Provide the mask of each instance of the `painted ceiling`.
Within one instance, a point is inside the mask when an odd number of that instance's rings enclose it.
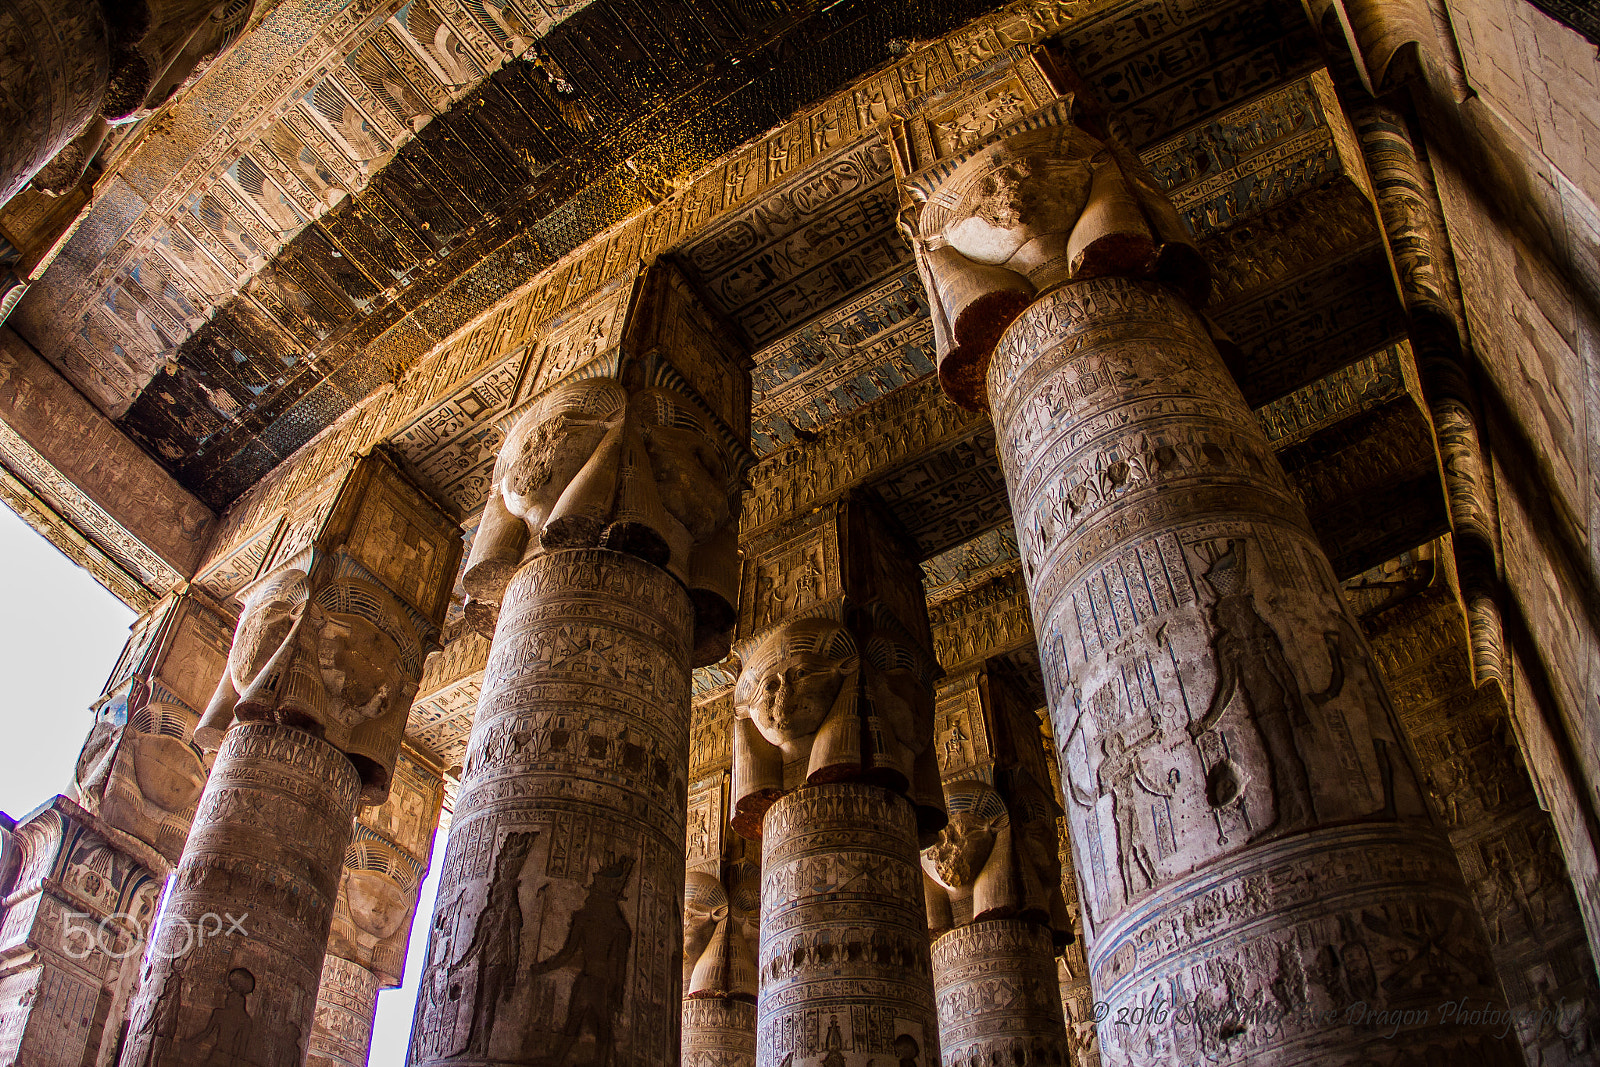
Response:
[[[527,0],[411,0],[406,4],[288,0],[117,153],[84,220],[10,322],[199,497],[220,509],[384,383],[395,382],[569,252],[623,222],[675,208],[673,254],[756,355],[753,445],[763,455],[802,441],[834,419],[932,371],[932,334],[906,246],[894,229],[895,204],[887,153],[875,125],[890,107],[1004,47],[1055,35],[1056,44],[1203,233],[1238,234],[1241,219],[1292,208],[1300,194],[1339,177],[1339,161],[1314,91],[1295,79],[1319,61],[1299,13],[1276,3],[1219,5],[1197,0],[1014,3],[944,43],[929,43],[990,6],[976,1],[914,4],[699,0],[645,5],[619,0],[562,6]],[[1345,314],[1283,282],[1305,264],[1224,265],[1219,319],[1260,357],[1261,402],[1303,383],[1272,375],[1299,355],[1271,350],[1291,327],[1325,339],[1329,370],[1393,338],[1397,315],[1374,314],[1361,277],[1381,252],[1370,218],[1317,267],[1350,283]],[[484,426],[504,402],[488,373],[456,422]],[[715,168],[722,194],[704,193],[706,165],[769,134]],[[731,211],[735,182],[760,191]]]

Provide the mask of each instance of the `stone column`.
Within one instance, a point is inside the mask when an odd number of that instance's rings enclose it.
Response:
[[[356,461],[306,547],[249,585],[222,679],[194,735],[217,756],[151,939],[121,1061],[124,1067],[195,1067],[249,1056],[261,1064],[299,1063],[306,1055],[342,864],[359,800],[378,804],[388,795],[401,737],[426,650],[434,640],[447,604],[457,545],[456,525],[417,492],[388,459],[376,454]]]
[[[319,987],[308,1061],[310,1067],[333,1064],[363,1067],[367,1063],[378,991],[401,985],[411,927],[421,885],[426,876],[443,798],[442,773],[408,745],[401,748],[388,798],[383,804],[364,808],[357,817],[351,841],[344,854],[343,871]]]
[[[209,769],[203,753],[192,741],[192,732],[226,659],[229,642],[227,617],[204,594],[187,589],[166,596],[138,619],[95,709],[95,720],[76,762],[71,789],[27,817],[19,828],[19,839],[29,848],[31,877],[9,890],[0,875],[0,899],[13,898],[0,947],[0,1035],[14,1035],[20,1062],[46,1062],[46,1047],[98,1064],[114,1059],[122,1020],[134,993],[162,882],[178,860]],[[0,1062],[4,1062],[5,1038],[0,1037]]]
[[[942,1053],[947,1067],[1004,1063],[1019,1066],[1071,1063],[1055,957],[1074,934],[1062,892],[1056,840],[1060,808],[1051,798],[1051,778],[1037,719],[1023,707],[999,673],[982,668],[948,681],[939,701],[940,720],[950,727],[950,741],[940,753],[950,821],[922,855]],[[975,762],[980,751],[991,755]]]
[[[684,931],[682,1039],[681,1063],[686,1067],[755,1067],[757,976],[756,948],[759,931],[760,873],[758,846],[727,831],[730,753],[726,743],[732,723],[731,693],[725,692],[709,701],[696,700],[691,730],[689,817],[686,839],[687,871],[683,911]]]
[[[1126,150],[1085,127],[1070,95],[977,123],[959,143],[932,137],[923,119],[908,119],[895,133],[908,217],[938,323],[941,380],[958,400],[990,409],[1019,537],[1089,917],[1097,930],[1089,961],[1096,994],[1109,1008],[1098,1035],[1107,1062],[1353,1063],[1427,1054],[1513,1064],[1518,1053],[1498,1028],[1441,1019],[1440,1005],[1464,1000],[1503,1012],[1482,932],[1448,843],[1429,816],[1382,680],[1299,504],[1192,303],[1204,296],[1204,275],[1175,216]],[[994,111],[992,87],[972,84],[934,109]]]
[[[623,331],[623,349],[513,411],[464,581],[475,601],[500,608],[452,821],[411,1041],[410,1062],[667,1065],[678,1061],[690,668],[725,655],[733,613],[735,507],[748,405],[748,377],[736,358],[721,367],[738,403],[716,407],[695,386],[694,351],[652,349],[655,324],[684,327],[671,274],[649,276]]]
[[[753,1067],[755,1060],[757,974],[756,941],[759,929],[760,869],[753,857],[742,856],[722,862],[719,874],[691,868],[687,874],[684,907],[684,972],[682,1054],[683,1067]]]
[[[740,833],[763,842],[756,1061],[765,1067],[819,1060],[827,1067],[864,1067],[873,1061],[928,1067],[938,1062],[938,1034],[917,854],[920,841],[943,825],[943,799],[933,747],[932,654],[919,570],[877,510],[863,497],[828,505],[820,514],[747,547],[740,627],[751,635],[735,650],[742,667],[735,689],[733,826]]]

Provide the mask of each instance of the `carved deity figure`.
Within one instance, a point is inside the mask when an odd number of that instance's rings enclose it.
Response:
[[[496,860],[494,875],[485,905],[476,922],[472,941],[450,969],[452,975],[472,963],[477,965],[477,980],[468,1050],[470,1055],[487,1055],[494,1024],[501,1002],[509,998],[515,988],[522,936],[523,918],[519,897],[520,873],[536,834],[525,832],[515,832],[508,835]]]
[[[757,963],[754,945],[759,932],[759,868],[748,861],[728,864],[722,880],[706,872],[692,871],[687,874],[684,905],[684,996],[691,998],[717,996],[754,1001],[757,991]]]
[[[248,1010],[248,997],[255,990],[256,980],[252,972],[244,968],[234,968],[228,972],[226,979],[227,990],[222,1006],[213,1010],[205,1027],[190,1039],[191,1043],[209,1042],[208,1056],[204,1061],[205,1067],[241,1067],[250,1062],[247,1050],[254,1023]]]
[[[1099,796],[1111,796],[1117,839],[1117,855],[1126,899],[1132,901],[1138,892],[1155,887],[1157,878],[1156,862],[1151,854],[1141,815],[1140,792],[1152,797],[1164,799],[1174,795],[1179,781],[1177,768],[1170,769],[1165,784],[1157,781],[1148,771],[1140,754],[1160,732],[1149,735],[1131,743],[1121,733],[1113,732],[1103,737],[1100,744],[1102,756],[1096,776],[1097,794],[1083,790],[1069,772],[1066,777],[1071,798],[1081,805],[1093,808]],[[1142,884],[1135,885],[1135,875]]]
[[[353,574],[339,574],[327,563],[314,568],[331,572],[316,576],[294,567],[284,568],[258,584],[247,596],[222,679],[193,736],[200,747],[214,750],[233,721],[271,721],[299,728],[343,750],[357,767],[368,803],[385,797],[415,685],[404,665],[407,659],[420,662],[420,637],[407,613],[384,587]]]
[[[1245,542],[1235,539],[1213,561],[1203,577],[1218,597],[1211,608],[1217,683],[1207,710],[1200,720],[1189,724],[1189,733],[1197,739],[1215,726],[1236,694],[1241,696],[1265,748],[1275,803],[1274,820],[1263,829],[1287,830],[1306,825],[1316,818],[1315,803],[1296,734],[1312,729],[1302,693],[1277,633],[1259,612],[1249,585]]]
[[[568,1002],[567,1015],[551,1063],[559,1067],[566,1064],[586,1025],[593,1032],[596,1048],[595,1067],[608,1067],[613,1051],[612,1022],[622,1002],[633,932],[621,905],[634,863],[633,857],[623,857],[594,871],[584,904],[572,915],[565,942],[553,955],[530,966],[529,975],[536,977],[564,967],[577,966]]]
[[[1184,289],[1205,290],[1207,274],[1179,217],[1130,151],[1075,124],[1074,99],[1069,95],[1035,114],[993,123],[960,139],[958,150],[931,173],[914,175],[905,187],[916,203],[904,218],[931,303],[941,383],[955,402],[974,410],[985,407],[987,362],[1001,333],[1041,292],[1067,280],[1116,274],[1160,276]],[[917,171],[920,160],[902,159],[905,171]]]
[[[714,430],[712,417],[686,395],[664,387],[630,388],[611,378],[590,378],[558,385],[518,416],[507,433],[498,458],[484,514],[462,579],[466,591],[482,609],[477,625],[492,634],[493,619],[510,578],[527,558],[549,549],[598,546],[635,555],[669,571],[688,588],[696,608],[696,666],[722,658],[733,621],[737,590],[736,539],[738,488],[733,462]]]

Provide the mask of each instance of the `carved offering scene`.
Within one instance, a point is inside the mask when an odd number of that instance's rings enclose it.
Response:
[[[67,730],[57,793],[0,817],[0,1064],[21,1067],[1403,1067],[1570,1067],[1600,1061],[1600,78],[1600,18],[1573,0],[845,0],[227,0],[0,0],[0,500],[137,616],[89,707],[14,707],[13,722]]]

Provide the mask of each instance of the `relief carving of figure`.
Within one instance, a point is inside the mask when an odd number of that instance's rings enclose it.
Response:
[[[527,558],[547,549],[596,546],[632,554],[669,571],[689,589],[696,611],[695,667],[712,663],[725,655],[737,601],[736,522],[739,492],[734,462],[715,434],[712,418],[684,394],[662,387],[631,389],[610,378],[589,378],[558,385],[518,416],[505,435],[483,517],[462,580],[467,593],[478,602],[498,606],[509,580]],[[492,625],[492,610],[481,625]]]
[[[898,164],[903,189],[913,203],[903,217],[932,306],[940,379],[947,394],[969,410],[985,408],[987,363],[1001,332],[1043,291],[1071,279],[1110,275],[1149,276],[1166,280],[1195,296],[1209,289],[1208,275],[1179,217],[1133,154],[1110,138],[1097,137],[1075,123],[1075,100],[1069,95],[1028,116],[1002,117],[952,144],[955,154],[939,162],[910,159],[903,140]]]
[[[556,1049],[548,1062],[556,1067],[565,1066],[586,1025],[594,1036],[597,1053],[594,1067],[609,1067],[613,1050],[612,1020],[621,1005],[634,932],[621,907],[635,860],[626,856],[598,868],[592,877],[585,902],[571,917],[567,936],[561,948],[548,958],[530,965],[529,976],[538,977],[560,968],[576,966],[564,1024]]]
[[[472,964],[476,964],[477,979],[473,1005],[473,1016],[467,1050],[470,1055],[488,1056],[493,1028],[500,1006],[515,991],[522,939],[523,917],[519,898],[520,874],[536,835],[530,832],[514,832],[508,835],[497,857],[487,900],[478,917],[471,942],[449,969],[451,976]]]
[[[194,733],[196,744],[213,751],[233,721],[270,721],[296,727],[345,751],[361,774],[364,798],[371,804],[385,798],[416,681],[404,664],[410,659],[420,665],[420,636],[398,603],[382,586],[353,575],[338,573],[331,559],[314,565],[313,574],[289,566],[260,582],[248,592],[222,679]]]
[[[1189,733],[1196,739],[1215,727],[1235,695],[1241,696],[1264,745],[1276,807],[1274,820],[1263,829],[1287,830],[1307,825],[1316,819],[1315,805],[1297,734],[1312,729],[1303,696],[1276,632],[1260,614],[1249,586],[1245,542],[1235,539],[1213,561],[1203,577],[1217,597],[1211,608],[1217,683],[1207,710],[1200,720],[1189,724]]]
[[[1098,791],[1094,793],[1083,790],[1069,771],[1065,777],[1072,799],[1083,806],[1093,808],[1101,796],[1111,795],[1117,839],[1116,850],[1126,899],[1132,902],[1137,892],[1156,887],[1157,872],[1140,816],[1139,792],[1161,799],[1173,797],[1180,780],[1180,773],[1175,767],[1169,770],[1165,784],[1155,781],[1145,768],[1140,751],[1160,736],[1159,731],[1131,743],[1120,733],[1112,732],[1100,739],[1102,756],[1096,776]],[[1135,887],[1135,875],[1143,885]]]
[[[244,968],[234,968],[228,972],[226,979],[227,990],[223,1005],[213,1010],[205,1027],[189,1040],[194,1044],[209,1041],[208,1052],[203,1067],[242,1067],[252,1061],[246,1053],[254,1023],[248,1009],[248,997],[255,990],[256,980],[252,972]]]

